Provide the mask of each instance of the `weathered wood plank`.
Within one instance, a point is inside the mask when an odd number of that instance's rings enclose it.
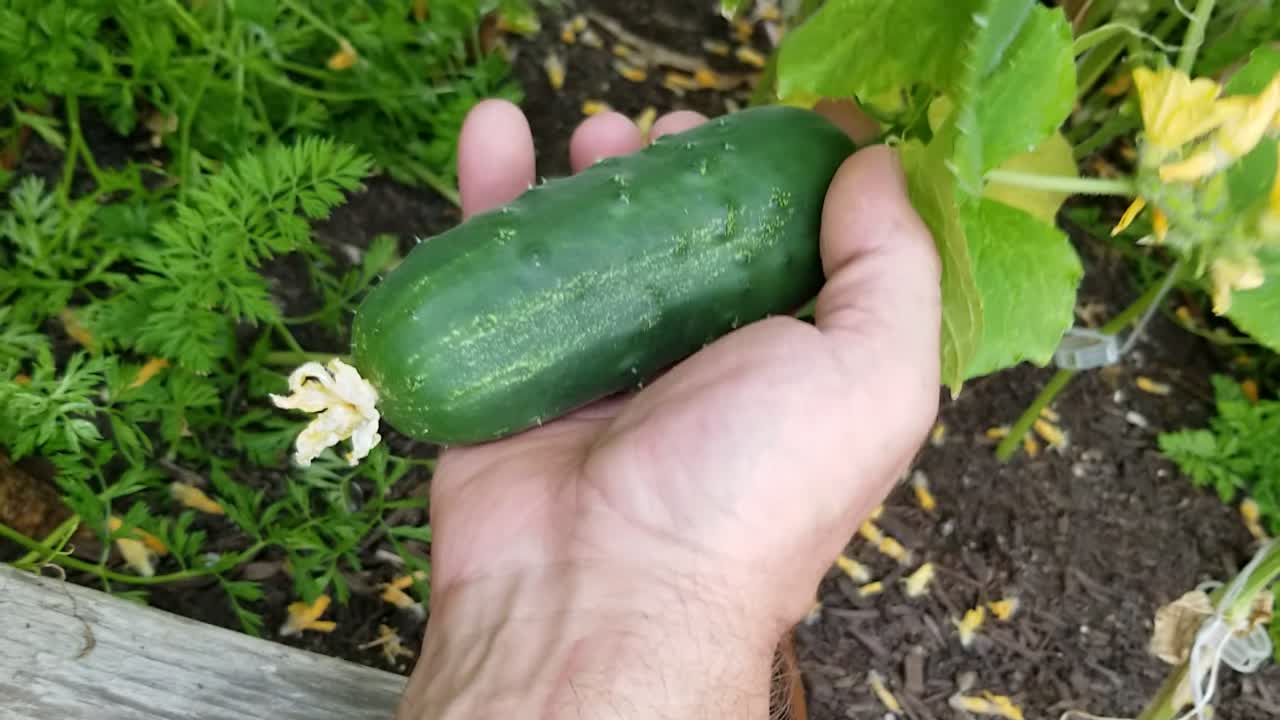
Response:
[[[406,679],[401,676],[252,637],[118,599],[92,589],[33,575],[0,563],[0,720],[75,720],[86,719],[155,720],[243,720],[257,718],[277,720],[387,720],[392,717]]]

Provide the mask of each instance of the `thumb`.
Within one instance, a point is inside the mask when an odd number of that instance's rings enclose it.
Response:
[[[925,433],[936,415],[940,383],[941,265],[931,233],[911,204],[902,168],[894,150],[878,144],[860,150],[844,162],[829,185],[822,214],[821,255],[827,280],[814,308],[816,324],[856,379],[865,382],[866,392],[877,394],[878,406],[903,410],[912,423],[921,423]]]

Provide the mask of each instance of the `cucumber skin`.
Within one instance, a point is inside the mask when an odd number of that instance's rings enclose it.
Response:
[[[792,312],[816,295],[824,280],[819,252],[820,211],[833,174],[856,146],[842,131],[812,111],[784,105],[741,110],[680,134],[665,136],[634,155],[606,159],[579,173],[535,186],[506,206],[480,214],[420,244],[368,294],[355,315],[352,330],[352,363],[379,393],[379,409],[391,427],[412,438],[444,445],[484,442],[522,431],[613,393],[636,387],[734,328],[773,314]]]

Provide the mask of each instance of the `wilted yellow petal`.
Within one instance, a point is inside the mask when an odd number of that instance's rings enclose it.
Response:
[[[992,440],[1002,439],[1008,435],[1009,427],[1005,426],[998,426],[996,427],[988,428],[984,434],[987,439]]]
[[[884,534],[876,524],[870,520],[866,520],[859,526],[859,535],[872,544],[878,544],[884,539]]]
[[[1113,237],[1119,234],[1129,227],[1136,218],[1146,206],[1146,200],[1141,197],[1135,198],[1122,215],[1120,219],[1112,229],[1111,234]]]
[[[884,682],[883,676],[875,670],[871,670],[868,674],[868,683],[872,690],[879,700],[890,712],[899,713],[902,709],[901,705],[894,695],[890,692]]]
[[[609,111],[611,108],[606,102],[590,99],[582,101],[581,110],[584,115],[589,116]]]
[[[1006,621],[1014,615],[1019,605],[1017,598],[1010,597],[1001,600],[988,602],[986,606],[990,609],[993,616],[1002,621]]]
[[[1266,531],[1263,527],[1260,521],[1260,511],[1256,502],[1251,498],[1245,498],[1240,505],[1240,512],[1243,520],[1246,527],[1254,538],[1261,541],[1265,541],[1269,539]]]
[[[1253,378],[1248,378],[1240,382],[1242,392],[1250,403],[1256,404],[1259,399],[1259,388],[1257,383]]]
[[[664,87],[673,90],[682,91],[697,90],[698,86],[691,76],[686,74],[673,71],[665,73],[663,83]]]
[[[68,336],[83,347],[91,350],[96,347],[96,339],[92,334],[80,321],[77,315],[69,308],[64,308],[59,314],[60,319]]]
[[[549,83],[553,90],[560,90],[563,86],[565,78],[565,69],[564,62],[558,54],[553,52],[547,54],[543,62],[543,68]]]
[[[344,455],[353,467],[381,441],[378,429],[380,414],[376,408],[377,394],[371,385],[352,367],[335,357],[326,367],[314,362],[306,363],[291,373],[289,380],[290,396],[270,395],[277,407],[320,413],[299,435],[296,441],[296,462],[305,468],[324,450],[346,439],[352,440],[352,450]]]
[[[1008,697],[984,691],[983,697],[979,697],[957,694],[949,698],[949,705],[954,709],[979,715],[985,715],[999,717],[1009,720],[1024,720],[1023,712]]]
[[[134,389],[143,385],[165,368],[169,367],[169,361],[164,358],[155,357],[147,361],[139,370],[135,376],[135,378],[128,387]]]
[[[704,66],[697,68],[693,76],[696,84],[704,88],[715,88],[719,81],[719,76],[711,69]]]
[[[935,573],[934,566],[930,561],[922,564],[919,568],[906,578],[903,581],[906,587],[906,593],[908,597],[919,597],[927,592],[928,586],[934,577]]]
[[[115,543],[126,563],[136,573],[141,576],[148,577],[154,576],[155,572],[153,561],[153,555],[149,548],[141,541],[130,538],[117,538]]]
[[[219,515],[225,515],[223,507],[198,488],[188,484],[175,482],[170,485],[171,495],[179,502],[188,507],[208,514]]]
[[[358,54],[347,39],[341,38],[339,41],[339,50],[330,56],[326,64],[329,69],[336,71],[346,70],[355,65],[359,58]]]
[[[1037,418],[1032,425],[1036,433],[1047,443],[1051,446],[1057,448],[1063,448],[1066,444],[1065,435],[1062,430],[1052,423],[1042,418]]]
[[[412,8],[412,12],[413,16],[417,22],[422,22],[426,20],[428,16],[428,0],[414,0]]]
[[[410,607],[416,604],[412,597],[399,588],[389,586],[384,589],[381,595],[381,599],[402,609]]]
[[[765,56],[758,51],[751,47],[744,45],[738,47],[735,51],[735,58],[741,62],[756,68],[763,68],[767,63]]]
[[[962,646],[967,647],[971,644],[976,633],[984,623],[986,614],[985,608],[981,607],[976,607],[965,612],[964,617],[960,620],[952,619],[952,623],[957,629]]]
[[[863,585],[858,588],[859,596],[864,597],[879,594],[883,589],[883,585],[881,581],[874,581]]]
[[[931,431],[930,438],[931,443],[935,446],[940,446],[944,443],[947,432],[947,426],[943,423],[940,422],[935,425]]]
[[[725,57],[729,55],[732,49],[728,43],[721,40],[707,38],[702,40],[702,46],[705,51],[714,55]]]
[[[909,564],[911,561],[911,553],[907,550],[895,539],[885,535],[878,544],[877,548],[881,553],[897,561],[902,564]]]
[[[864,583],[868,581],[870,577],[869,571],[865,566],[842,553],[836,560],[837,567],[856,583]]]
[[[1040,449],[1039,444],[1031,434],[1028,434],[1024,436],[1022,441],[1024,449],[1028,456],[1033,458],[1038,456]]]
[[[651,129],[656,118],[657,112],[656,108],[652,106],[647,106],[634,120],[642,135],[647,136]]]
[[[616,61],[612,64],[616,72],[625,79],[631,82],[642,82],[647,79],[647,72],[642,68],[630,65],[621,61]]]
[[[1135,385],[1144,392],[1157,395],[1165,396],[1170,394],[1171,388],[1168,384],[1156,381],[1146,376],[1138,376],[1135,381]]]
[[[336,622],[318,620],[328,608],[331,601],[329,595],[321,595],[313,603],[309,604],[300,601],[292,603],[288,606],[288,616],[286,621],[279,631],[282,636],[292,636],[307,630],[312,630],[320,632],[330,632],[336,628]]]
[[[1060,421],[1061,419],[1060,415],[1050,407],[1046,406],[1040,410],[1040,416],[1049,421],[1056,423]]]

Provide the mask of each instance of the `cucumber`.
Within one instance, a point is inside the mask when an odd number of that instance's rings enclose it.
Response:
[[[795,311],[818,292],[824,280],[819,253],[819,228],[823,198],[836,169],[856,147],[843,132],[815,112],[787,106],[766,106],[736,112],[677,135],[667,135],[634,155],[603,160],[581,173],[536,185],[506,206],[480,214],[417,245],[361,302],[352,325],[352,362],[378,393],[381,416],[401,434],[443,445],[483,442],[523,431],[613,393],[634,388],[731,330],[769,315]]]

